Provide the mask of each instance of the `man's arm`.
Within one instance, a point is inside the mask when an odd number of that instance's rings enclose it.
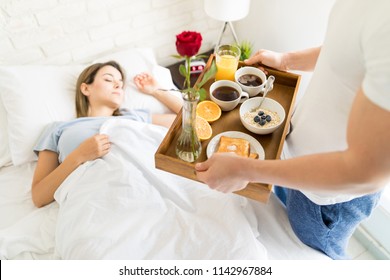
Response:
[[[390,112],[374,104],[359,90],[354,102],[350,115],[347,132],[347,138],[348,148],[344,151],[340,151],[310,155],[286,160],[268,160],[262,161],[215,154],[206,162],[196,166],[198,173],[198,178],[203,181],[211,187],[225,192],[229,192],[244,188],[248,182],[258,182],[286,186],[294,189],[316,191],[345,192],[360,194],[372,193],[381,189],[390,178]]]
[[[255,53],[250,59],[245,60],[245,64],[250,65],[257,63],[260,63],[279,70],[286,71],[290,70],[309,71],[313,71],[315,67],[321,48],[322,47],[316,47],[303,50],[288,52],[284,53],[280,53],[267,50],[260,50]]]

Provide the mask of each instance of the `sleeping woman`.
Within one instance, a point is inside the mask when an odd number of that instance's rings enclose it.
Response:
[[[79,76],[76,89],[76,106],[77,118],[71,121],[54,123],[47,128],[39,140],[34,150],[38,155],[38,160],[32,183],[32,197],[34,204],[38,207],[44,206],[54,201],[54,194],[62,183],[77,167],[86,162],[102,157],[110,152],[110,140],[108,135],[99,134],[99,127],[109,118],[120,118],[156,124],[169,127],[182,107],[181,99],[159,90],[156,80],[147,73],[142,73],[134,77],[134,83],[141,92],[153,96],[169,108],[174,114],[166,114],[150,115],[146,110],[136,110],[126,111],[120,109],[124,99],[124,84],[125,78],[124,73],[120,65],[114,61],[104,63],[97,63],[86,68]]]

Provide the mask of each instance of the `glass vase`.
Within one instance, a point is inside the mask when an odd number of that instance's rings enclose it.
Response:
[[[182,121],[182,129],[176,144],[176,155],[181,159],[187,162],[193,162],[197,160],[200,155],[202,148],[201,143],[198,136],[197,136],[195,124],[196,122],[196,110],[197,104],[199,100],[199,95],[191,96],[188,94],[183,95]]]

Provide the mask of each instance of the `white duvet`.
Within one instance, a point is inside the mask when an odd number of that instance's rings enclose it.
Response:
[[[227,195],[211,190],[207,186],[154,168],[154,154],[167,129],[156,126],[127,120],[111,119],[102,125],[101,132],[109,135],[113,144],[110,153],[101,159],[85,163],[69,176],[56,192],[55,198],[59,206],[55,237],[55,256],[64,259],[263,259],[267,257],[266,251],[259,239],[258,226],[254,211],[247,199],[233,194]]]

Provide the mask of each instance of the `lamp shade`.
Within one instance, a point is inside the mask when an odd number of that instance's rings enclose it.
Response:
[[[249,12],[250,0],[204,0],[204,8],[207,15],[215,19],[226,22],[239,20],[247,16]]]

